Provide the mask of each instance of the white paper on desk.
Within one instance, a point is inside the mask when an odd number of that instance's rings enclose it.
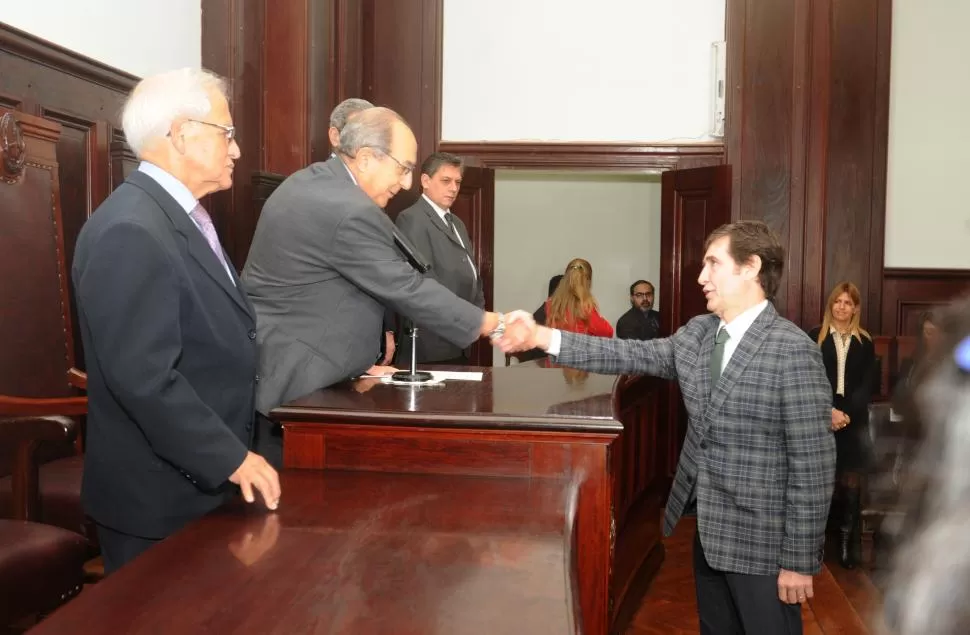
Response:
[[[483,381],[483,372],[444,371],[431,371],[434,382],[449,380]],[[392,381],[392,375],[372,375],[366,374],[361,376],[364,378],[378,378],[388,382]]]
[[[435,380],[453,380],[476,381],[483,381],[483,372],[443,371],[431,371]]]

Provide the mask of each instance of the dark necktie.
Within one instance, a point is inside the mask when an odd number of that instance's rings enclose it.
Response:
[[[725,346],[726,342],[731,338],[726,328],[720,328],[716,336],[715,343],[710,362],[710,369],[712,381],[712,391],[718,382],[721,372]]]
[[[472,270],[474,277],[477,278],[477,271],[469,253],[468,248],[464,243],[458,231],[454,222],[454,215],[450,212],[445,212],[444,218],[447,224],[458,241],[462,246],[466,255],[466,259]]]

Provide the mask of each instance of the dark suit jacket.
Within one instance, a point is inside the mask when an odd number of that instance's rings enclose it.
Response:
[[[162,538],[219,505],[237,489],[226,481],[244,460],[251,441],[257,359],[254,313],[237,278],[236,287],[188,214],[155,180],[137,171],[105,200],[81,230],[76,246],[73,277],[87,372],[89,407],[82,493],[85,511],[100,523],[121,532],[149,538]]]
[[[665,512],[664,532],[671,534],[692,494],[696,490],[698,530],[709,564],[717,570],[746,574],[775,575],[780,568],[813,575],[821,569],[824,532],[834,481],[836,452],[831,424],[831,393],[818,347],[797,326],[779,316],[770,302],[743,336],[715,386],[711,386],[710,364],[719,318],[711,314],[694,317],[671,337],[646,341],[599,338],[563,332],[559,364],[607,374],[648,374],[677,380],[689,418],[688,430]]]
[[[483,316],[482,310],[458,298],[435,281],[416,272],[394,245],[392,221],[354,182],[340,158],[313,164],[289,176],[265,202],[243,273],[243,282],[257,311],[261,382],[257,390],[257,409],[265,414],[279,405],[366,371],[374,363],[379,351],[385,306],[414,320],[420,327],[437,332],[459,347],[467,347],[478,338]]]
[[[427,274],[456,295],[480,308],[484,308],[483,287],[479,276],[474,274],[468,263],[468,257],[474,258],[469,235],[462,220],[453,215],[455,225],[467,250],[462,245],[451,230],[424,198],[420,197],[415,204],[401,212],[396,219],[396,225],[409,241],[427,260],[433,267]],[[462,355],[463,349],[432,331],[419,329],[417,340],[417,362],[433,362],[453,359]],[[401,338],[401,356],[398,363],[403,364],[410,360],[410,339],[405,332]]]
[[[660,336],[659,312],[651,309],[645,313],[636,307],[632,307],[617,320],[616,338],[625,339],[649,340]]]
[[[830,334],[822,341],[821,350],[827,376],[830,382],[833,407],[838,408],[850,416],[850,426],[855,424],[855,429],[862,429],[868,418],[868,407],[874,391],[876,378],[875,373],[875,352],[873,342],[863,335],[860,341],[854,337],[850,340],[844,377],[845,387],[845,395],[840,397],[835,394],[837,386],[837,352],[832,338]],[[815,327],[809,333],[810,340],[816,341],[821,327]]]

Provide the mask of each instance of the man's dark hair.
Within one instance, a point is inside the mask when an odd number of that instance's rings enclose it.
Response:
[[[655,292],[654,284],[646,280],[641,279],[633,283],[630,287],[630,295],[633,296],[635,288],[641,284],[646,284],[650,286],[651,291]]]
[[[754,256],[758,256],[761,261],[759,276],[759,282],[768,300],[773,300],[778,290],[784,269],[785,251],[775,233],[762,221],[745,220],[723,225],[710,234],[705,243],[705,252],[712,243],[726,236],[730,238],[729,253],[738,266],[747,263]]]
[[[449,165],[458,168],[460,171],[463,167],[463,162],[460,156],[445,152],[435,152],[428,156],[421,165],[421,174],[433,177],[438,170],[444,165]]]

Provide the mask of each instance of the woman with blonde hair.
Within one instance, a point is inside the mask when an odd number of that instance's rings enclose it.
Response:
[[[592,294],[592,268],[588,261],[578,258],[570,261],[566,268],[562,279],[546,305],[546,326],[572,332],[604,337],[612,337],[614,333],[612,325],[599,314],[597,302]]]
[[[828,299],[822,325],[813,329],[809,334],[820,346],[833,397],[831,428],[835,433],[837,452],[837,473],[842,491],[842,515],[840,529],[840,562],[846,568],[854,568],[861,557],[860,477],[870,461],[870,450],[868,440],[868,407],[873,391],[875,375],[875,352],[871,337],[860,325],[861,296],[857,287],[849,282],[842,282],[834,288]]]

